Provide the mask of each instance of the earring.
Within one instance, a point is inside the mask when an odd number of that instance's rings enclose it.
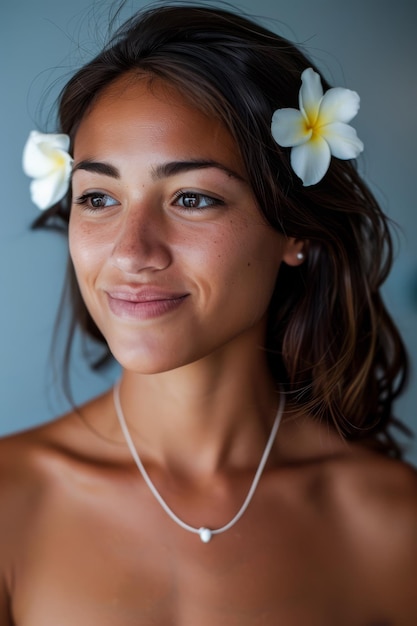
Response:
[[[302,252],[298,252],[296,256],[297,260],[301,260],[300,261],[304,260],[304,253]]]

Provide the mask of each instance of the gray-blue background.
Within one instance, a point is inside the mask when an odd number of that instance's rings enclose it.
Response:
[[[58,391],[49,353],[53,325],[59,300],[66,260],[66,247],[64,238],[45,232],[29,232],[29,225],[38,212],[29,199],[29,181],[21,171],[21,151],[31,128],[54,130],[44,124],[50,106],[65,78],[94,53],[106,37],[108,2],[40,0],[2,0],[0,11],[0,64],[1,80],[0,151],[1,215],[0,238],[0,403],[0,434],[24,428],[51,419],[68,408],[68,404]],[[386,211],[400,226],[399,251],[393,271],[384,290],[387,303],[404,336],[413,361],[417,350],[417,212],[414,191],[416,172],[415,145],[417,138],[417,47],[415,33],[417,13],[415,0],[251,0],[238,0],[234,5],[266,18],[266,23],[283,35],[301,44],[333,84],[354,89],[361,95],[361,110],[354,124],[366,146],[360,169]],[[88,372],[78,348],[72,367],[75,397],[79,403],[108,386],[117,373],[115,369],[103,378]],[[407,392],[398,404],[398,414],[416,431],[417,380],[413,375]],[[125,17],[144,4],[139,1],[126,3]],[[417,447],[412,443],[407,458],[417,464]],[[40,100],[46,98],[45,107],[40,109]]]

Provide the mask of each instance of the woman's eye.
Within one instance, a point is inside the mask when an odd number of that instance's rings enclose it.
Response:
[[[223,204],[223,202],[218,199],[200,193],[194,192],[187,192],[181,191],[176,194],[174,201],[174,205],[182,207],[186,209],[196,210],[203,209],[214,206]]]
[[[107,194],[94,192],[90,192],[82,195],[76,200],[76,204],[84,206],[92,210],[97,210],[120,204],[116,200]]]

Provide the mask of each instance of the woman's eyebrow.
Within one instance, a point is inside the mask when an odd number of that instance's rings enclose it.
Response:
[[[247,182],[240,174],[233,170],[216,161],[210,160],[190,160],[186,161],[175,161],[159,164],[151,168],[152,178],[155,180],[176,175],[185,172],[196,169],[215,168],[240,181]],[[99,162],[86,159],[79,162],[73,168],[72,175],[78,170],[82,170],[107,176],[118,179],[120,178],[120,172],[117,167],[105,162]]]
[[[104,162],[100,162],[92,161],[87,159],[81,161],[74,166],[72,170],[72,175],[78,170],[82,170],[103,175],[118,179],[120,178],[120,173],[118,169],[114,166],[110,164]]]
[[[152,176],[154,179],[158,179],[171,176],[196,169],[214,168],[219,169],[228,175],[241,181],[246,182],[244,178],[235,171],[216,161],[212,160],[189,160],[187,161],[174,161],[161,164],[153,167],[152,170]]]

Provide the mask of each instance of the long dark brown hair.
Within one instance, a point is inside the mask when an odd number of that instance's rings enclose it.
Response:
[[[271,369],[276,380],[290,395],[294,403],[317,418],[332,423],[348,440],[362,440],[391,455],[400,456],[400,449],[389,430],[396,422],[391,408],[406,379],[407,361],[402,341],[382,301],[379,290],[390,269],[393,251],[387,220],[373,196],[359,175],[353,162],[333,159],[325,177],[314,187],[304,187],[289,166],[289,150],[278,147],[271,135],[270,127],[273,110],[283,107],[297,107],[301,72],[314,64],[293,44],[243,16],[219,8],[175,4],[146,10],[135,15],[120,28],[100,54],[76,73],[66,85],[59,99],[59,132],[67,133],[73,142],[80,121],[103,89],[122,74],[128,72],[165,80],[173,85],[197,107],[221,120],[235,139],[261,211],[272,226],[285,235],[308,241],[307,261],[297,268],[282,265],[270,307],[266,348]],[[109,353],[105,341],[84,305],[70,263],[69,280],[73,318],[68,344],[69,350],[74,329],[79,325],[87,335],[103,345],[105,357]],[[71,200],[70,195],[46,212],[35,224],[45,226],[58,221],[67,227]],[[322,77],[324,89],[330,87]]]

